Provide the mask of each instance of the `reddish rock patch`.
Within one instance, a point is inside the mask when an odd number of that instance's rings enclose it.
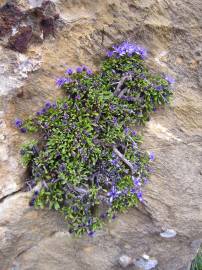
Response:
[[[30,26],[24,26],[19,29],[19,31],[13,36],[11,36],[8,42],[8,48],[12,49],[16,51],[18,51],[22,53],[26,51],[28,47],[30,41],[32,37],[32,27]]]
[[[8,3],[1,7],[0,10],[0,37],[2,37],[12,32],[12,27],[13,27],[18,24],[21,20],[23,16],[23,12],[13,3]]]
[[[3,37],[7,35],[10,36],[7,43],[6,47],[11,49],[22,53],[26,51],[31,42],[34,43],[42,42],[44,37],[45,38],[51,35],[54,36],[55,33],[56,21],[59,17],[58,13],[56,12],[56,8],[55,4],[51,1],[46,1],[39,7],[33,8],[23,12],[19,9],[15,2],[5,4],[4,6],[0,8],[0,37]],[[14,36],[11,36],[12,28],[16,27],[18,31]],[[43,38],[40,37],[43,32]],[[23,22],[23,26],[19,25]]]

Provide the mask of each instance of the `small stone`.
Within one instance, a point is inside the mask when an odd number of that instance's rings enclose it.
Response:
[[[144,254],[142,256],[143,259],[148,260],[149,260],[150,257],[148,256],[150,255]]]
[[[177,232],[172,229],[168,229],[166,230],[165,231],[160,233],[160,236],[164,238],[171,238],[175,237],[177,233],[175,233]]]
[[[126,255],[122,255],[119,259],[119,264],[124,268],[125,268],[131,264],[132,262],[132,258]]]
[[[146,260],[143,258],[139,258],[141,259],[135,260],[134,259],[133,264],[137,267],[142,270],[146,270],[155,269],[155,268],[158,264],[158,261],[157,260],[153,258],[153,259]]]

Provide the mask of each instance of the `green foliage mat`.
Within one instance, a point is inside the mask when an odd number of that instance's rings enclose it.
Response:
[[[148,180],[149,173],[151,169],[149,164],[154,158],[153,153],[148,154],[140,150],[141,137],[130,127],[142,124],[149,120],[150,113],[156,110],[158,106],[169,102],[172,92],[170,85],[174,81],[170,78],[151,74],[144,64],[145,50],[136,45],[125,42],[118,46],[114,47],[112,51],[108,52],[108,56],[103,62],[99,71],[94,73],[86,66],[78,67],[75,73],[69,68],[66,72],[66,76],[57,80],[57,85],[63,89],[65,96],[54,103],[47,102],[43,108],[32,117],[24,121],[16,119],[16,126],[23,132],[38,132],[40,138],[39,141],[32,141],[24,145],[21,151],[23,164],[29,167],[30,173],[28,184],[31,188],[37,186],[30,204],[41,208],[48,207],[59,211],[63,214],[69,225],[70,231],[79,234],[86,232],[91,236],[108,219],[114,218],[116,214],[136,205],[138,201],[143,201],[142,192],[142,187]]]

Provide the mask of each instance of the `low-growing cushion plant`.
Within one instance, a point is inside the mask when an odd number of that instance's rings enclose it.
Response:
[[[114,218],[118,213],[136,205],[138,201],[143,201],[142,192],[142,187],[148,180],[150,169],[150,163],[154,158],[154,154],[143,152],[138,145],[143,141],[132,127],[143,124],[148,121],[151,113],[159,106],[169,102],[172,92],[171,86],[173,79],[167,76],[151,74],[145,64],[146,50],[134,44],[125,42],[109,50],[106,58],[102,63],[99,71],[93,73],[87,66],[78,67],[75,72],[70,68],[65,72],[65,76],[58,79],[56,83],[65,93],[64,97],[53,103],[47,102],[43,108],[30,118],[24,121],[16,118],[16,126],[23,132],[38,132],[40,140],[33,140],[23,146],[21,152],[23,164],[29,167],[30,177],[27,183],[30,188],[37,186],[30,204],[40,208],[48,207],[61,212],[69,224],[70,232],[81,234],[86,232],[91,236],[108,219]]]

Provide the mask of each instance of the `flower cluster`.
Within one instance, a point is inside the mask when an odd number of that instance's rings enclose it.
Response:
[[[117,46],[112,46],[113,50],[108,51],[107,54],[108,57],[117,56],[122,56],[126,54],[129,56],[136,54],[140,55],[142,59],[145,59],[147,55],[147,50],[144,48],[136,44],[130,43],[126,41]]]
[[[142,187],[147,183],[151,169],[150,164],[155,158],[154,153],[147,153],[141,150],[140,145],[142,139],[133,128],[137,125],[143,124],[150,119],[150,114],[159,106],[169,102],[169,99],[172,95],[172,90],[170,86],[173,81],[170,77],[152,75],[145,66],[143,60],[146,55],[146,50],[135,44],[125,42],[120,45],[114,46],[108,57],[102,64],[99,72],[94,73],[86,66],[77,67],[75,71],[69,67],[63,76],[56,81],[57,86],[64,90],[65,96],[53,103],[47,101],[41,109],[30,119],[23,121],[16,119],[16,127],[21,130],[40,133],[40,142],[33,141],[23,146],[21,153],[24,166],[29,166],[30,176],[27,183],[29,187],[40,186],[39,190],[35,191],[30,204],[40,208],[47,207],[61,212],[67,220],[70,232],[81,234],[86,232],[89,236],[93,236],[96,230],[100,228],[107,219],[114,219],[118,213],[136,205],[138,201],[143,202]]]
[[[56,80],[56,85],[59,87],[61,87],[66,84],[72,83],[74,81],[69,77],[61,77]],[[83,72],[87,74],[88,75],[92,75],[93,73],[91,69],[84,65],[80,66],[76,68],[76,73],[83,73]],[[65,75],[69,75],[70,76],[74,74],[74,72],[72,68],[68,68],[65,73]]]

